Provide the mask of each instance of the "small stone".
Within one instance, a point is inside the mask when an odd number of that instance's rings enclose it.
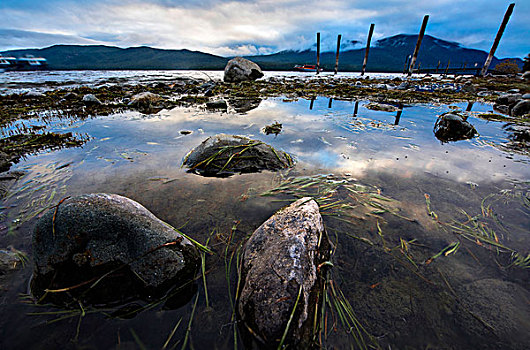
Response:
[[[85,105],[90,106],[102,105],[102,103],[95,95],[91,94],[87,94],[83,96],[82,101],[83,101]]]
[[[131,97],[131,101],[127,104],[130,106],[143,107],[151,107],[158,102],[162,100],[162,98],[160,95],[149,92],[142,92]]]
[[[477,133],[476,129],[468,122],[467,122],[463,116],[453,113],[446,113],[439,116],[434,128],[434,131],[436,138],[443,142],[454,141],[469,139],[473,138]]]
[[[522,94],[515,93],[517,94],[504,94],[497,98],[495,102],[496,104],[501,105],[513,106],[516,102],[522,98]]]
[[[375,103],[373,102],[366,105],[364,106],[368,109],[378,111],[392,112],[396,112],[399,108],[393,105],[380,103]]]
[[[23,93],[23,97],[28,98],[40,98],[45,97],[45,94],[41,92],[37,91],[30,91],[24,94]]]
[[[221,99],[219,100],[209,101],[206,103],[206,107],[209,109],[222,109],[226,110],[228,106],[226,101]]]
[[[522,116],[530,113],[530,100],[526,99],[521,99],[511,110],[511,115],[514,116]]]

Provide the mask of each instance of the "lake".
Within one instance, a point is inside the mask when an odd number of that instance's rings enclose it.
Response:
[[[149,115],[131,111],[80,119],[53,115],[47,118],[19,121],[4,127],[1,133],[17,132],[17,125],[43,125],[46,131],[75,133],[89,139],[83,146],[30,155],[10,169],[26,172],[9,190],[0,207],[0,247],[12,246],[31,255],[32,228],[41,214],[67,196],[99,192],[116,193],[136,200],[157,216],[202,243],[208,240],[214,254],[205,256],[204,275],[199,271],[190,293],[184,300],[139,300],[112,307],[62,310],[51,305],[32,304],[28,286],[32,271],[31,261],[9,280],[0,302],[0,348],[12,349],[73,348],[93,349],[181,347],[227,349],[244,348],[233,309],[237,279],[236,262],[238,247],[267,218],[299,196],[320,197],[325,226],[334,247],[330,279],[353,310],[358,326],[347,326],[331,300],[324,315],[317,343],[326,348],[444,348],[523,349],[530,341],[529,265],[523,262],[530,248],[530,158],[510,148],[510,132],[507,123],[483,120],[478,115],[493,111],[490,103],[423,104],[405,105],[400,113],[368,110],[368,101],[335,100],[319,96],[312,100],[281,97],[253,100],[245,110],[230,108],[222,113],[199,107],[179,107]],[[203,177],[180,167],[184,156],[208,137],[220,133],[241,135],[262,141],[291,154],[297,162],[294,168],[285,171],[235,175],[225,178]],[[117,72],[87,72],[0,73],[0,93],[67,88],[72,86],[170,81],[180,76],[220,79],[222,72],[137,71]],[[438,116],[451,110],[464,112],[479,134],[474,139],[443,143],[432,132]],[[279,135],[265,135],[262,128],[275,122],[283,124]],[[302,73],[269,73],[265,76],[300,77]]]

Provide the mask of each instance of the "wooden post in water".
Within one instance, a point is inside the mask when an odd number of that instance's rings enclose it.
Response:
[[[316,68],[316,72],[317,76],[319,74],[320,64],[320,32],[317,32],[317,59]]]
[[[434,74],[438,74],[438,70],[441,63],[440,59],[438,62],[438,64],[436,69],[436,73]]]
[[[495,38],[493,45],[485,62],[481,72],[479,76],[484,76],[487,72],[491,63],[493,57],[497,48],[504,31],[511,15],[512,14],[515,3],[511,3],[508,8],[504,16],[503,20]]]
[[[358,113],[358,108],[359,102],[358,100],[355,102],[354,109],[353,117],[356,118]]]
[[[331,109],[332,107],[333,98],[330,98],[328,104],[328,109]]]
[[[444,75],[447,75],[450,63],[450,59],[449,59],[445,70]]]
[[[409,61],[411,57],[411,55],[409,55],[406,57],[403,73],[404,74],[408,71],[408,67]]]
[[[316,98],[315,96],[312,96],[310,103],[309,109],[312,110],[314,105],[314,102]]]
[[[395,117],[395,121],[394,125],[399,125],[400,119],[403,111],[403,107],[401,106],[400,106]]]
[[[334,74],[337,74],[338,72],[339,54],[340,50],[341,34],[339,34],[337,38],[337,43],[336,56],[336,60],[335,65]]]
[[[369,54],[369,50],[374,29],[375,25],[373,22],[370,26],[367,42],[363,64],[361,74],[362,77],[364,74],[366,69],[368,56]]]
[[[408,76],[411,76],[419,51],[426,27],[429,17],[429,15],[425,15],[422,24],[416,45],[411,62],[409,67]]]

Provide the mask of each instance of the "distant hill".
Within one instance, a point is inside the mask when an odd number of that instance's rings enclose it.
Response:
[[[487,56],[486,51],[465,48],[457,43],[442,40],[425,34],[422,43],[416,65],[420,64],[424,68],[436,68],[440,61],[440,68],[445,68],[450,59],[450,67],[459,68],[466,62],[466,67],[474,67],[476,62],[478,67],[482,67]],[[376,46],[370,48],[367,70],[381,72],[395,72],[403,71],[407,57],[413,53],[417,39],[417,35],[401,34],[376,41]],[[304,51],[283,51],[275,54],[260,56],[252,56],[246,57],[258,63],[264,70],[276,70],[285,67],[292,67],[296,64],[316,64],[316,51],[306,50]],[[361,71],[365,48],[341,52],[339,59],[339,71]],[[330,71],[334,69],[335,61],[335,52],[325,52],[321,54],[320,64],[324,69]],[[492,70],[501,60],[494,58],[490,67]],[[523,61],[516,57],[517,64],[522,67]]]
[[[103,46],[57,45],[42,49],[13,50],[2,53],[17,56],[30,55],[46,57],[50,68],[67,70],[78,69],[202,69],[223,70],[229,58],[222,57],[196,51],[182,50],[165,50],[146,47],[137,47],[124,49],[115,47]],[[435,68],[440,61],[440,68],[445,68],[449,59],[453,68],[459,68],[466,62],[467,67],[482,66],[487,56],[485,51],[465,48],[457,43],[443,40],[427,35],[423,39],[416,67],[420,64],[424,68]],[[403,70],[407,56],[412,54],[417,40],[417,35],[401,34],[379,40],[370,49],[367,71],[390,72],[398,72]],[[257,63],[265,70],[291,70],[297,64],[316,64],[316,51],[306,50],[304,51],[284,51],[269,55],[247,56],[247,58]],[[345,51],[340,53],[339,71],[357,71],[361,69],[364,56],[364,48]],[[334,69],[335,57],[335,52],[323,52],[321,56],[321,66],[326,70],[330,71]],[[494,58],[490,68],[494,68],[501,60]],[[524,62],[518,58],[515,60],[521,68]]]
[[[15,56],[32,55],[45,57],[48,61],[50,69],[64,70],[103,69],[107,70],[116,69],[223,69],[229,59],[197,51],[181,50],[165,50],[146,47],[137,47],[124,49],[116,47],[97,45],[84,46],[80,45],[55,45],[42,49],[13,50],[2,53]]]

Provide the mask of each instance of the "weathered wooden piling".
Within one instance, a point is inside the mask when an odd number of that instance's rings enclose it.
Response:
[[[317,59],[316,68],[316,72],[317,76],[319,74],[320,66],[320,32],[317,32]]]
[[[436,70],[436,72],[434,73],[438,74],[438,70],[440,66],[441,62],[439,59]]]
[[[404,75],[408,70],[408,66],[410,58],[411,60],[411,55],[408,55],[406,58],[404,66],[403,73]]]
[[[356,118],[358,113],[358,111],[359,101],[355,101],[354,109],[353,118]]]
[[[315,96],[312,96],[310,103],[309,109],[312,110],[314,105],[314,102],[316,98]]]
[[[450,63],[451,62],[449,58],[444,74],[445,75],[447,75]]]
[[[328,109],[331,109],[332,107],[333,98],[329,98],[328,107]]]
[[[337,38],[336,58],[334,73],[335,74],[339,73],[338,72],[339,54],[340,50],[341,34],[339,34]]]
[[[399,125],[400,119],[403,111],[403,107],[401,105],[400,108],[399,108],[395,117],[395,121],[394,125]]]
[[[411,76],[419,51],[426,27],[429,17],[429,15],[425,15],[422,24],[418,38],[410,65],[409,67],[408,76]]]
[[[363,64],[361,74],[362,77],[364,74],[366,69],[369,52],[370,44],[371,44],[371,40],[373,33],[375,25],[376,24],[372,23],[369,30],[368,36]]]
[[[487,57],[481,72],[479,76],[484,76],[487,72],[499,43],[508,22],[513,11],[515,3],[511,3],[508,8],[504,16],[503,20],[495,38],[493,45]]]

